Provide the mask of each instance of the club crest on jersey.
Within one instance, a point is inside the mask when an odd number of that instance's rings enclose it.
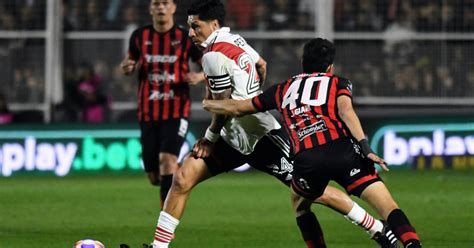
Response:
[[[307,112],[311,110],[309,106],[307,105],[303,105],[305,106],[298,107],[294,109],[291,110],[292,114],[291,118],[292,117],[293,117],[297,115],[300,115]]]
[[[175,40],[171,41],[171,46],[175,47],[181,44],[181,40]]]
[[[309,136],[317,132],[322,132],[327,130],[327,126],[324,120],[319,120],[319,121],[302,129],[297,131],[297,133],[299,140],[302,140],[308,136]]]
[[[353,168],[350,172],[350,176],[352,177],[360,172],[360,169]]]

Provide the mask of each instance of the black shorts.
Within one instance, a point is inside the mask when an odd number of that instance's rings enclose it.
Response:
[[[252,167],[275,177],[286,185],[290,184],[292,176],[293,166],[288,156],[290,147],[288,141],[283,132],[280,128],[279,130],[273,130],[269,133],[260,139],[256,145],[254,150],[251,154],[245,155],[241,153],[229,145],[221,138],[216,142],[214,150],[210,156],[204,159],[209,170],[212,175],[217,175],[224,172],[227,172],[247,163]]]
[[[376,171],[372,161],[363,157],[360,152],[361,150],[358,144],[349,138],[341,138],[320,146],[307,150],[301,152],[294,157],[294,168],[292,186],[295,192],[308,199],[313,200],[322,195],[329,181],[333,180],[345,188],[348,193],[359,196],[368,185],[381,180]]]
[[[145,170],[146,172],[157,171],[159,170],[159,154],[163,152],[172,154],[179,156],[180,151],[186,136],[188,129],[188,122],[185,118],[154,122],[140,122],[141,134],[140,138],[142,149],[142,154]]]

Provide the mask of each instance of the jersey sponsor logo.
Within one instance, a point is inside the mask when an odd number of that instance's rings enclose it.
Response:
[[[317,132],[322,132],[327,130],[327,126],[324,120],[319,120],[319,121],[311,125],[306,127],[303,129],[297,131],[297,133],[299,140],[302,140],[308,136],[309,136]]]
[[[146,57],[145,58],[147,62],[148,63],[173,63],[177,60],[177,56],[175,55],[153,55],[148,54],[144,56]]]
[[[165,100],[174,98],[174,91],[172,90],[171,89],[169,93],[164,92],[154,91],[151,92],[149,97],[148,100]]]
[[[154,83],[155,82],[159,83],[166,82],[175,82],[176,80],[175,74],[171,74],[167,72],[163,72],[165,73],[149,73],[148,75],[148,79],[150,83]]]
[[[360,169],[353,168],[350,172],[350,176],[352,177],[360,172]]]
[[[303,124],[305,123],[303,122],[310,121],[312,118],[307,115],[308,114],[304,114],[300,116],[301,118],[301,120],[295,123],[290,125],[290,128],[293,129],[297,128],[298,127]]]
[[[294,117],[294,116],[303,114],[312,110],[311,109],[308,105],[303,105],[305,106],[298,107],[294,109],[291,110],[292,116],[290,117]]]

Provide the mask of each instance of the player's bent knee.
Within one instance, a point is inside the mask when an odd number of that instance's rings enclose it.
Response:
[[[311,207],[312,201],[305,198],[293,192],[292,191],[291,197],[292,207],[297,217],[305,214],[309,212],[311,212]]]
[[[194,181],[189,174],[190,173],[186,173],[182,170],[181,169],[177,170],[173,177],[172,190],[183,193],[189,192],[195,185]]]
[[[160,181],[159,173],[155,172],[149,172],[147,173],[150,184],[154,186],[159,186],[161,182]]]
[[[327,194],[323,194],[314,201],[316,203],[326,205],[330,205],[331,201],[331,197]]]
[[[174,172],[178,169],[178,165],[177,158],[174,154],[162,153],[160,155],[160,171],[162,175],[174,174]]]

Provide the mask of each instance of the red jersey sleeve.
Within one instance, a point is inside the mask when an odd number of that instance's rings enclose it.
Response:
[[[278,108],[278,104],[276,100],[277,98],[278,90],[280,86],[280,85],[276,84],[264,91],[263,93],[252,98],[252,102],[254,106],[259,112],[263,112],[269,110]]]
[[[129,40],[129,51],[128,49],[129,56],[131,59],[136,61],[137,60],[140,58],[140,38],[139,34],[140,32],[139,30],[141,29],[136,29],[132,34]]]
[[[339,78],[337,85],[337,96],[344,95],[348,96],[352,98],[352,83],[347,79],[343,78]]]

